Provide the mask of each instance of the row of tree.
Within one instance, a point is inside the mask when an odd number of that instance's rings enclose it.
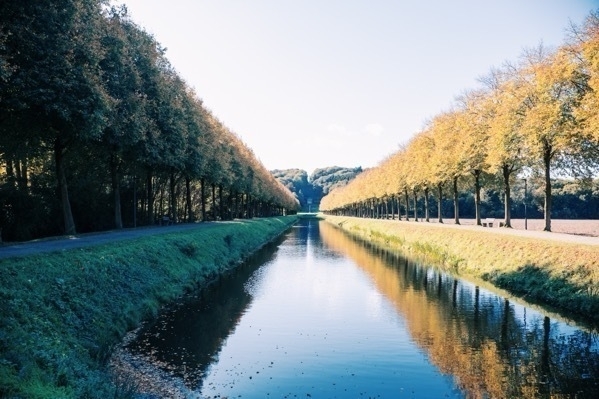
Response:
[[[429,220],[429,196],[435,192],[438,202],[442,202],[444,191],[449,188],[453,194],[455,223],[459,223],[459,192],[468,189],[474,193],[477,224],[481,224],[480,199],[482,185],[500,181],[504,195],[504,225],[511,228],[511,187],[515,179],[542,177],[544,192],[544,208],[545,230],[550,232],[552,200],[551,174],[556,172],[590,179],[597,167],[599,160],[599,14],[593,11],[582,26],[573,27],[565,44],[552,51],[541,45],[525,51],[517,63],[506,63],[503,67],[493,70],[481,80],[482,86],[461,95],[450,110],[437,115],[408,143],[378,166],[363,173],[347,186],[334,191],[321,202],[321,210],[342,214],[379,216],[386,213],[394,215],[397,209],[403,209],[407,218],[410,200],[414,203],[423,194],[425,219]],[[442,222],[442,207],[438,207],[438,220]]]
[[[155,38],[129,19],[126,8],[108,8],[103,0],[51,0],[47,1],[11,1],[0,4],[0,161],[6,166],[0,174],[0,226],[5,239],[25,239],[52,234],[118,228],[128,225],[151,224],[165,215],[177,221],[188,221],[277,214],[296,211],[298,204],[293,195],[271,175],[243,142],[213,115],[173,68]]]

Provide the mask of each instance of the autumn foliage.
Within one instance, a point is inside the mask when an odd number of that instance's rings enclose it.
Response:
[[[481,224],[480,191],[485,182],[500,183],[504,196],[504,225],[511,228],[511,188],[516,179],[539,179],[543,184],[545,229],[551,231],[552,181],[555,173],[577,177],[591,177],[598,166],[599,156],[599,13],[591,13],[582,26],[572,28],[566,43],[557,49],[548,49],[542,45],[525,51],[517,63],[507,63],[501,68],[491,70],[488,75],[480,79],[481,87],[466,92],[457,98],[451,109],[434,116],[408,143],[374,168],[363,173],[347,186],[331,192],[321,203],[321,210],[336,214],[368,217],[415,218],[429,220],[429,196],[434,195],[440,203],[445,196],[452,196],[454,201],[453,220],[459,224],[459,193],[468,190],[474,194],[477,224]],[[423,196],[423,212],[418,213],[416,203]],[[444,220],[439,206],[438,221]]]

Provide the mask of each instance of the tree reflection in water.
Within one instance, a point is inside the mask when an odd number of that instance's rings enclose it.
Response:
[[[430,267],[425,266],[369,244],[354,239],[327,223],[320,223],[320,236],[325,245],[351,258],[372,280],[378,289],[389,301],[404,319],[415,342],[426,350],[431,361],[444,373],[453,375],[457,385],[473,398],[559,398],[563,397],[592,398],[599,397],[599,346],[596,332],[571,326],[563,322],[553,320],[537,311],[496,295],[475,285]]]

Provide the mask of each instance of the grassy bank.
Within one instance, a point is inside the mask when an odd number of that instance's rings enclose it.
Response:
[[[116,384],[111,380],[105,366],[112,348],[126,332],[139,324],[143,319],[156,315],[164,304],[171,302],[189,290],[199,287],[234,266],[264,244],[282,233],[296,218],[292,216],[221,223],[182,232],[158,235],[96,247],[10,259],[0,260],[0,398],[113,398],[126,397],[129,386]]]
[[[493,230],[480,228],[452,228],[448,226],[419,223],[326,216],[326,221],[338,226],[356,236],[402,252],[411,257],[417,257],[458,275],[484,281],[529,301],[544,304],[573,313],[584,319],[595,323],[599,321],[599,246],[564,243],[529,237],[520,237],[494,233]]]

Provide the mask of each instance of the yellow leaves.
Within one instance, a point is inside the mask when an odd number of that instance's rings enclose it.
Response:
[[[583,32],[583,40],[576,48],[577,54],[581,64],[580,66],[582,70],[588,77],[588,89],[578,107],[574,110],[574,114],[581,123],[583,133],[599,142],[599,19],[596,14],[592,14],[587,20]]]
[[[535,167],[543,162],[551,163],[554,156],[578,150],[580,141],[592,139],[599,143],[599,14],[592,14],[587,22],[580,45],[563,47],[551,52],[542,46],[526,51],[520,65],[507,65],[501,70],[494,69],[485,81],[485,89],[468,92],[460,98],[459,105],[452,110],[436,115],[423,131],[414,136],[407,146],[391,156],[377,167],[345,187],[343,193],[335,193],[335,200],[330,202],[331,209],[369,198],[379,198],[401,192],[405,189],[416,190],[446,182],[474,171],[502,174],[507,170],[511,173],[524,166]]]
[[[574,85],[574,64],[565,51],[561,50],[545,56],[541,59],[529,61],[530,67],[522,69],[520,79],[523,83],[520,88],[525,107],[522,121],[521,130],[532,156],[538,159],[548,144],[557,152],[563,151],[571,145],[573,136],[578,133],[572,117],[572,109],[577,99],[578,93]]]
[[[416,189],[421,188],[431,182],[434,178],[433,161],[434,149],[433,138],[426,132],[422,132],[414,137],[410,142],[408,146],[408,150],[407,154],[408,160],[407,164],[409,168],[405,177],[405,181],[408,187],[412,189]]]

